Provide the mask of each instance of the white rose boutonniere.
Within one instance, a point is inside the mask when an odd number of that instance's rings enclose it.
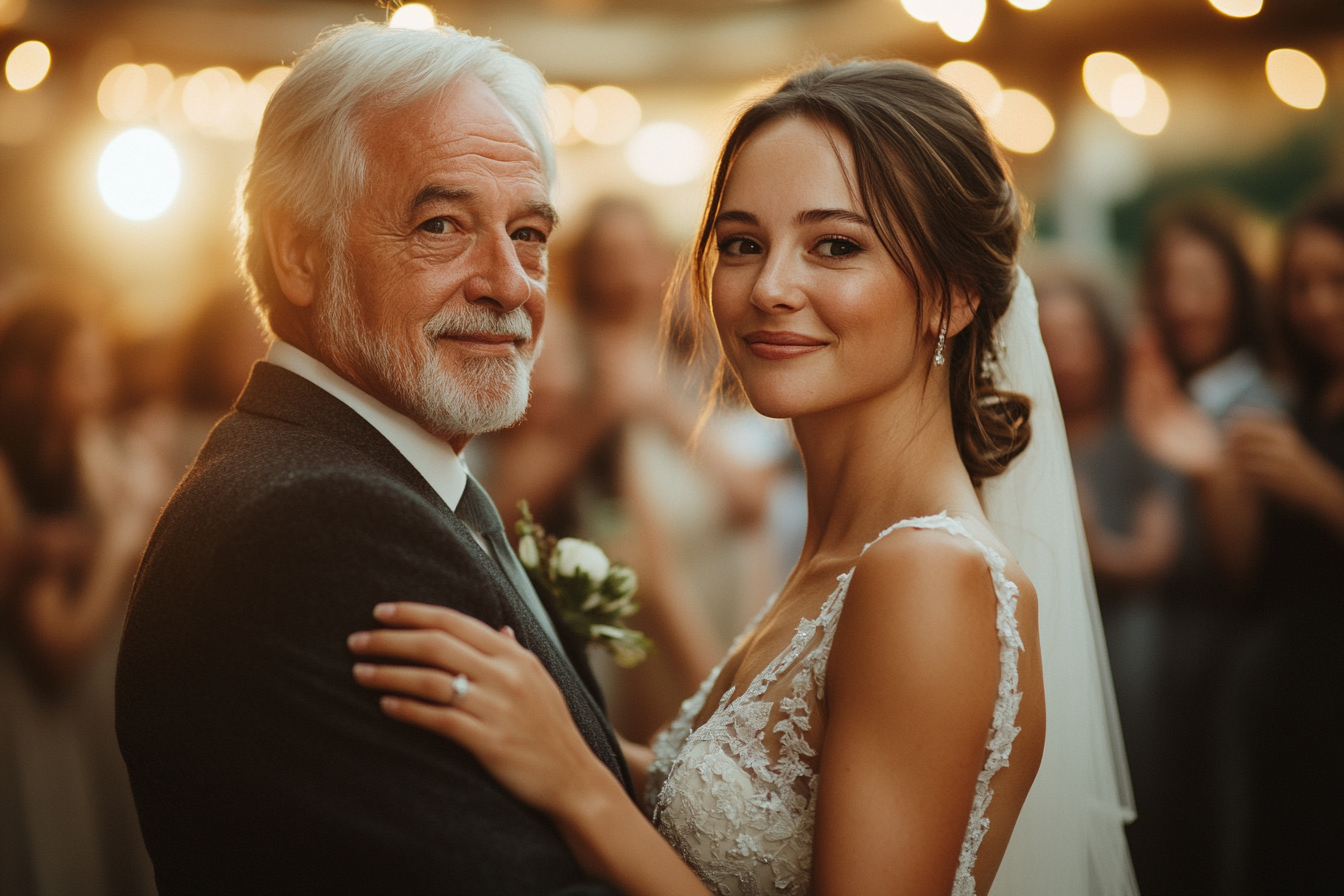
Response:
[[[535,587],[553,598],[563,618],[571,628],[607,649],[619,666],[630,668],[644,660],[653,644],[646,636],[625,626],[624,620],[640,608],[632,599],[638,586],[637,576],[628,566],[610,561],[600,547],[590,542],[574,538],[554,538],[532,519],[526,500],[518,505],[523,518],[515,525],[519,538],[517,554]]]

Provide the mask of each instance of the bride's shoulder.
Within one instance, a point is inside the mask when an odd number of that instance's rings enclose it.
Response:
[[[966,733],[983,747],[983,714],[993,699],[1000,674],[995,589],[985,556],[971,539],[945,530],[901,527],[870,546],[854,568],[829,659],[826,690],[833,713],[844,714],[848,709],[870,717],[875,710],[900,719],[908,730]]]
[[[1021,568],[988,528],[956,524],[947,528],[909,526],[894,530],[870,545],[856,564],[843,612],[856,627],[900,633],[903,638],[915,633],[925,641],[983,636],[996,637],[993,625],[986,629],[983,621],[993,618],[1000,585],[996,571],[1011,583],[1020,607],[1024,603],[1034,619],[1035,592]],[[996,570],[995,556],[1002,560],[1002,567]]]
[[[965,527],[953,520],[948,526],[904,526],[890,530],[866,548],[855,567],[855,586],[861,581],[900,593],[918,594],[929,590],[962,592],[969,588],[978,591],[987,583],[988,560],[981,546],[983,540],[970,537]]]

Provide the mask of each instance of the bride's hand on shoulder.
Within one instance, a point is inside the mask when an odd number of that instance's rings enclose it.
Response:
[[[550,815],[585,872],[633,896],[656,896],[707,893],[697,877],[646,820],[617,779],[593,753],[574,724],[563,695],[538,658],[517,642],[510,630],[496,631],[475,617],[433,605],[399,602],[376,606],[374,615],[386,628],[351,634],[348,647],[363,660],[354,667],[357,683],[385,694],[380,701],[386,715],[445,736],[466,748],[516,798]]]
[[[386,693],[379,702],[386,715],[444,736],[469,750],[499,782],[522,801],[552,815],[569,811],[589,772],[610,775],[576,728],[560,690],[536,655],[518,643],[508,627],[498,632],[479,619],[445,607],[406,602],[379,604],[373,614],[386,628],[354,633],[348,640],[349,649],[364,660],[354,666],[354,677],[361,686]],[[392,665],[377,660],[398,660]]]

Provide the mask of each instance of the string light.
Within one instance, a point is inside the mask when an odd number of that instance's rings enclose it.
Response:
[[[1323,101],[1326,89],[1326,78],[1323,69],[1310,55],[1295,49],[1284,48],[1274,50],[1268,54],[1265,65],[1267,78],[1272,90],[1285,104],[1302,109],[1317,109]]]
[[[23,91],[34,88],[44,80],[50,69],[52,57],[49,48],[39,40],[30,40],[19,44],[11,51],[6,61],[5,70],[6,80],[14,90]]]
[[[938,69],[939,76],[960,89],[977,107],[985,116],[991,116],[998,112],[1002,104],[1002,88],[994,75],[985,68],[969,60],[954,60],[945,64]]]
[[[619,143],[628,138],[639,125],[642,112],[638,100],[628,92],[619,87],[604,85],[587,90],[573,102],[572,121],[574,129],[585,138],[595,143],[607,145]]]
[[[689,126],[676,122],[656,122],[641,128],[631,139],[626,148],[625,157],[631,169],[641,180],[656,185],[677,185],[691,182],[704,171],[709,153],[707,143],[699,133]]]
[[[388,23],[388,28],[411,30],[429,30],[435,27],[436,19],[434,11],[423,3],[409,3],[401,6],[394,12]]]
[[[1157,81],[1146,75],[1141,75],[1142,101],[1136,110],[1130,114],[1123,114],[1117,109],[1116,113],[1117,120],[1126,128],[1134,133],[1146,136],[1156,135],[1164,129],[1170,115],[1170,105],[1166,92]],[[1127,79],[1134,76],[1124,75],[1121,79]]]
[[[1139,69],[1131,60],[1121,54],[1110,52],[1099,52],[1088,55],[1083,66],[1083,81],[1088,94],[1099,107],[1108,112],[1114,113],[1113,102],[1114,88],[1118,79],[1127,76],[1141,76]]]
[[[1047,107],[1033,95],[1025,91],[1014,89],[1002,90],[1002,100],[998,112],[989,118],[988,124],[996,139],[1006,148],[1014,152],[1026,154],[1038,152],[1048,145],[1053,136],[1055,128],[1054,120]]]
[[[97,171],[97,182],[100,195],[111,210],[121,217],[136,221],[150,220],[163,214],[175,199],[180,186],[181,172],[178,154],[169,140],[157,131],[143,127],[136,127],[121,133],[111,141],[100,156]]]
[[[1260,12],[1263,6],[1263,0],[1210,0],[1210,4],[1218,11],[1230,17],[1241,18],[1253,16]]]

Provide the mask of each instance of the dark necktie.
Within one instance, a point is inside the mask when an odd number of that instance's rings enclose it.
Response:
[[[564,651],[553,623],[535,591],[525,570],[510,546],[504,532],[502,520],[488,494],[472,476],[467,475],[465,488],[456,510],[457,515],[489,544],[500,567],[563,657]]]

